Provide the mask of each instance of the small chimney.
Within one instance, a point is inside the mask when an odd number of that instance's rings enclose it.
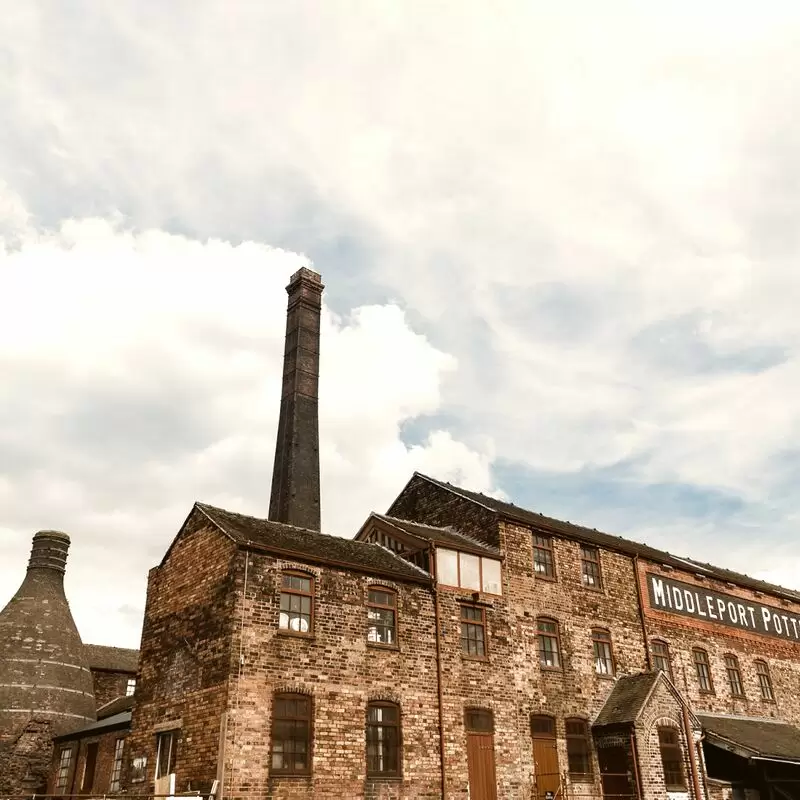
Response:
[[[275,454],[269,515],[270,520],[319,531],[321,527],[318,410],[319,351],[322,285],[320,274],[302,267],[291,278],[287,288],[288,304],[281,404]]]
[[[53,570],[64,575],[70,539],[67,534],[57,531],[45,530],[34,534],[28,570],[41,569]]]

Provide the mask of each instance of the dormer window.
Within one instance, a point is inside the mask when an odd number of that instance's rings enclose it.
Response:
[[[498,595],[502,594],[501,577],[501,565],[499,560],[437,547],[436,555],[437,582],[443,585]]]

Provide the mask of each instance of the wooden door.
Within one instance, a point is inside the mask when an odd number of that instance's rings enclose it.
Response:
[[[470,800],[497,800],[493,726],[493,717],[490,711],[479,709],[468,709],[465,715],[465,725],[467,733],[467,750]]]
[[[613,746],[611,747],[600,747],[597,751],[602,783],[603,796],[605,800],[629,800],[636,797],[636,792],[632,780],[630,766],[629,749],[624,746]]]
[[[561,787],[561,780],[556,739],[555,722],[554,717],[544,716],[533,716],[532,721],[532,728],[535,788],[537,800],[558,799]]]
[[[155,795],[174,795],[175,779],[175,769],[176,731],[171,730],[157,734],[157,751],[154,790]]]

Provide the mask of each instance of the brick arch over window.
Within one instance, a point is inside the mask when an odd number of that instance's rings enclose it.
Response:
[[[386,690],[382,689],[371,692],[367,695],[366,702],[369,703],[382,703],[380,702],[392,703],[399,706],[401,705],[401,696],[392,690]]]
[[[313,698],[313,689],[298,684],[286,683],[278,684],[273,687],[273,696],[280,694],[300,694],[308,696],[309,698]]]
[[[650,727],[648,746],[653,756],[660,759],[667,791],[683,792],[687,791],[688,785],[687,778],[688,770],[686,745],[683,734],[682,728],[678,721],[669,717],[662,717],[655,720]]]

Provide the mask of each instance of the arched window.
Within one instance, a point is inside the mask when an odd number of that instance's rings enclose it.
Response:
[[[392,646],[397,645],[397,628],[396,621],[397,595],[394,590],[383,587],[369,587],[367,601],[367,614],[368,624],[367,641],[373,644]]]
[[[708,655],[705,650],[698,648],[694,648],[692,652],[700,691],[703,693],[713,693],[714,690]]]
[[[489,710],[477,708],[469,708],[465,710],[465,727],[468,733],[485,734],[494,734],[494,729],[493,712]]]
[[[738,658],[732,654],[726,654],[724,658],[726,670],[728,677],[731,695],[735,697],[745,697],[741,673],[739,666]]]
[[[368,703],[367,710],[366,735],[367,747],[367,775],[376,777],[397,776],[401,774],[401,719],[399,706],[390,702],[377,701]]]
[[[672,670],[671,659],[668,644],[662,640],[655,639],[651,641],[651,651],[654,668],[661,670],[672,679]]]
[[[300,694],[283,693],[274,695],[271,750],[271,770],[272,774],[301,775],[310,773],[312,733],[312,701],[308,696]]]
[[[611,635],[608,630],[596,628],[592,630],[593,653],[594,657],[596,674],[611,676],[615,675],[615,668],[613,655]]]
[[[592,764],[589,726],[585,719],[577,718],[565,719],[565,726],[569,773],[572,780],[591,780],[592,774]]]
[[[560,651],[560,642],[559,625],[556,620],[544,617],[541,617],[537,619],[537,635],[540,667],[547,669],[561,669],[562,663]]]
[[[768,666],[766,661],[762,660],[756,660],[755,663],[756,672],[759,684],[762,700],[774,701],[774,695]]]
[[[667,791],[686,791],[685,775],[683,765],[683,756],[678,729],[670,727],[659,727],[658,732],[661,757]]]
[[[280,601],[279,629],[287,632],[300,635],[311,635],[313,631],[314,578],[308,574],[295,572],[283,572]]]

